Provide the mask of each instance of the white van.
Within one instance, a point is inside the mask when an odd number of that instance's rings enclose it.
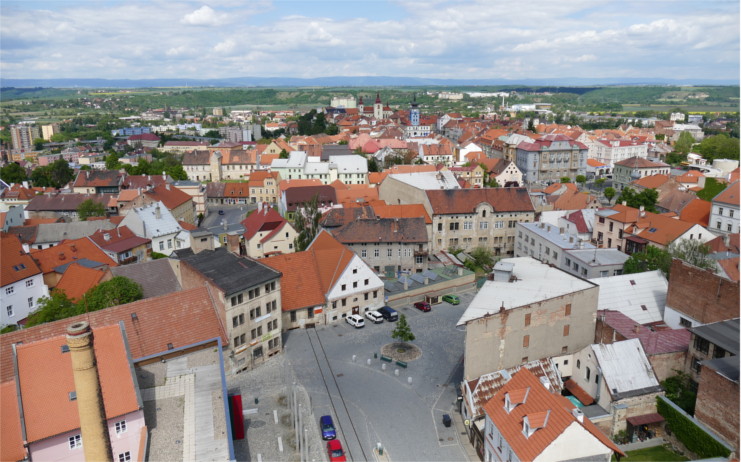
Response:
[[[361,328],[365,326],[364,320],[360,315],[354,314],[346,317],[346,319],[347,323],[355,327],[356,328]]]

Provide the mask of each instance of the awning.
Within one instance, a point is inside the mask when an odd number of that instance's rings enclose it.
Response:
[[[626,419],[628,423],[635,427],[637,426],[646,425],[650,424],[663,422],[664,418],[660,414],[656,413],[652,413],[643,415],[630,417]]]
[[[571,378],[564,383],[564,387],[569,391],[586,406],[594,403],[594,399],[584,390]]]

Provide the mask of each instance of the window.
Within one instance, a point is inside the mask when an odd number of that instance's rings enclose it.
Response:
[[[488,222],[484,221],[479,223],[480,227],[480,229],[485,230],[483,229],[488,229]]]
[[[342,284],[341,286],[341,290],[344,291],[346,290],[346,284]]]
[[[713,358],[722,358],[725,356],[726,350],[716,345],[714,345]]]
[[[727,225],[727,230],[728,232],[732,232],[732,224],[730,223],[728,224]]]
[[[14,287],[12,286],[8,287],[5,290],[6,295],[9,295],[14,293]]]
[[[566,324],[568,325],[564,325],[563,330],[563,336],[569,336],[570,329],[570,325]]]
[[[691,369],[696,373],[699,373],[701,367],[700,363],[701,359],[693,356],[691,365]]]
[[[613,232],[614,222],[611,221],[609,224],[609,232]]]
[[[82,447],[81,437],[81,434],[69,437],[69,445],[70,449],[77,449],[81,447]]]
[[[239,294],[235,296],[232,296],[231,299],[231,306],[235,306],[242,303],[243,301],[243,294]]]
[[[388,248],[387,251],[387,257],[392,257],[393,255],[393,250],[392,248]]]
[[[693,327],[692,326],[691,321],[683,317],[680,317],[680,321],[679,322],[680,326],[687,328]]]
[[[525,315],[525,326],[529,326],[531,322],[531,313],[530,315],[529,313]]]
[[[423,257],[421,256],[416,256],[415,259],[416,264],[422,264],[423,262]]]
[[[353,274],[357,274],[358,269],[357,268],[353,268],[352,272]]]
[[[578,370],[579,368],[580,370],[580,360],[578,359],[576,365]]]
[[[566,354],[568,352],[568,348],[567,346],[563,346],[561,350],[562,355],[563,354]],[[568,364],[568,360],[564,360],[564,365],[566,365]]]
[[[241,334],[241,335],[234,337],[234,346],[237,347],[241,346],[241,345],[245,344],[246,340],[246,334]]]
[[[307,309],[307,318],[312,319],[314,316],[314,308],[312,307],[308,308]]]
[[[374,257],[379,257],[380,255],[380,250],[378,249],[374,249]]]
[[[716,226],[716,228],[720,230],[721,228],[721,222],[719,221],[717,221]]]
[[[366,286],[369,285],[369,279],[365,279],[364,281],[364,285]]]
[[[441,228],[443,228],[443,224],[442,223],[438,223],[438,230],[440,233],[443,229]]]
[[[7,316],[10,317],[14,316],[14,312],[13,307],[12,305],[7,305],[6,308]]]
[[[731,209],[729,211],[729,217],[733,218],[734,216],[734,211],[735,210]]]
[[[718,210],[718,214],[722,216],[723,216],[724,209],[723,207],[719,207]]]
[[[170,239],[167,240],[167,245],[168,249],[172,249],[172,240]],[[225,238],[226,240],[226,237]]]
[[[523,338],[523,347],[525,348],[529,347],[529,335],[525,335]]]
[[[449,229],[452,231],[457,231],[459,228],[459,223],[457,222],[453,222],[449,223]]]
[[[130,451],[126,451],[126,452],[118,454],[118,461],[121,462],[130,462],[131,460],[131,456]]]
[[[463,226],[464,224],[463,229],[465,230],[469,230],[473,229],[473,222],[468,221],[464,221]]]
[[[256,348],[253,351],[253,357],[258,358],[256,357],[261,357],[263,354],[263,350],[261,346]]]
[[[586,367],[586,379],[587,381],[590,380],[591,371],[589,367]]]
[[[121,421],[115,423],[116,434],[120,434],[126,432],[127,428],[125,419]]]
[[[369,300],[369,293],[364,293],[364,300],[367,300],[365,301]]]
[[[240,314],[238,315],[233,317],[233,327],[236,327],[243,324],[245,319],[244,318],[244,314]]]
[[[367,258],[367,251],[368,250],[365,249],[361,250],[361,258]]]
[[[694,349],[699,352],[702,353],[707,354],[709,349],[709,342],[708,340],[701,337],[696,336],[694,342]]]
[[[28,280],[27,280],[25,284],[27,288],[28,287],[32,287],[34,284],[34,280],[30,279]]]
[[[295,311],[291,311],[290,314],[290,321],[292,322],[296,322],[296,313]]]

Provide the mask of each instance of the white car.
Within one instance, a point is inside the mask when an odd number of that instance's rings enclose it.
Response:
[[[370,321],[373,323],[382,323],[384,320],[383,316],[378,311],[372,310],[370,311],[365,312],[365,317]]]
[[[346,317],[346,322],[348,323],[356,328],[360,328],[364,327],[365,323],[363,318],[359,315],[355,314],[353,314]]]

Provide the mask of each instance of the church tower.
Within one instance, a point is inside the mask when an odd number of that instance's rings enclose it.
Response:
[[[373,106],[374,110],[374,119],[379,120],[383,119],[383,105],[381,101],[379,93],[377,93],[377,96]]]
[[[358,105],[358,109],[359,115],[363,115],[364,111],[364,105],[362,95],[359,98]]]
[[[419,126],[420,122],[420,114],[418,104],[416,101],[416,94],[413,95],[413,100],[410,104],[410,110],[409,117],[410,125],[415,127]]]

